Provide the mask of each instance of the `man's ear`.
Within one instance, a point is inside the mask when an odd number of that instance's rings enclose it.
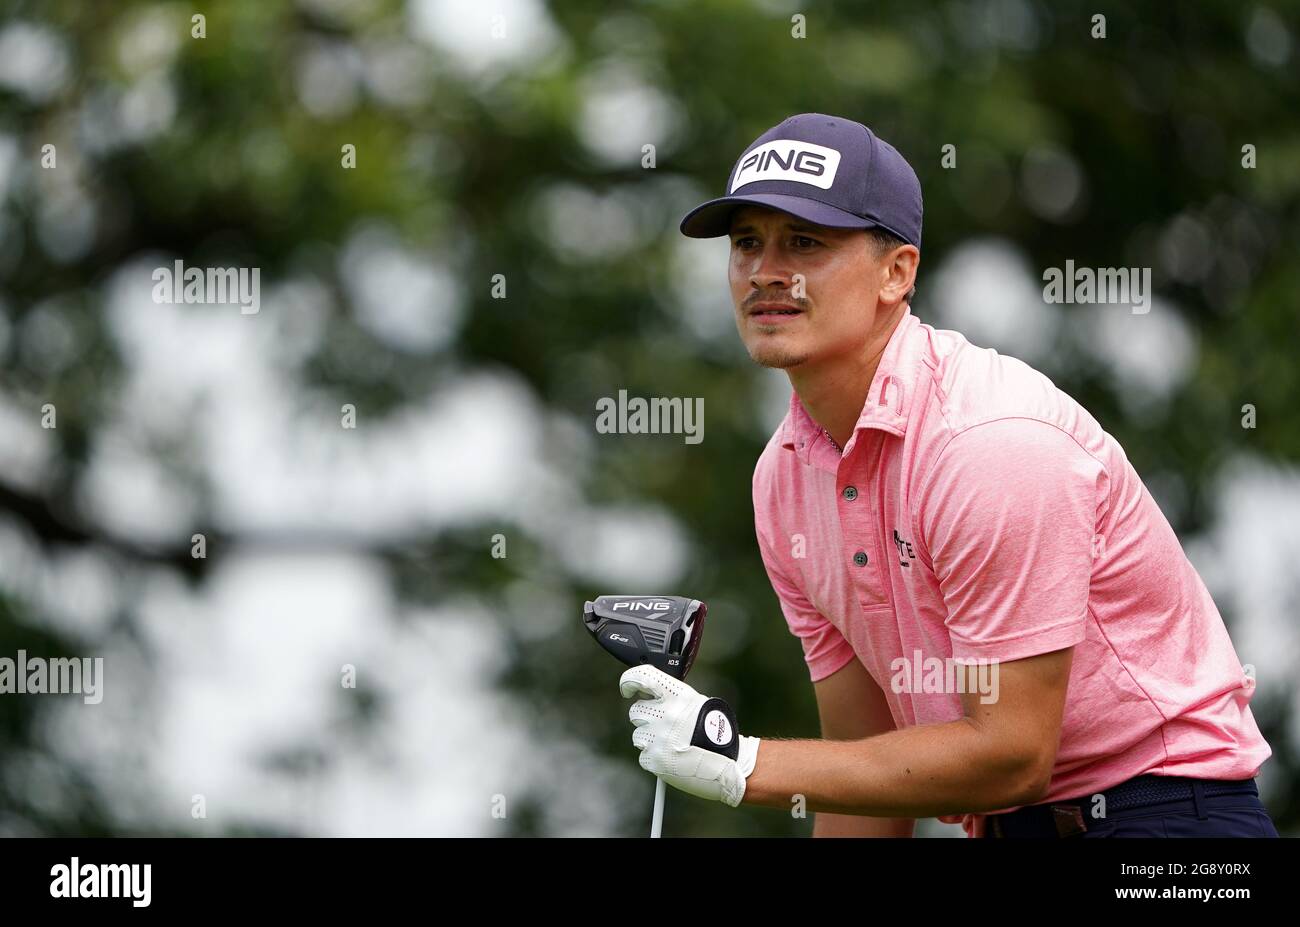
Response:
[[[919,251],[914,245],[904,244],[883,255],[881,259],[882,281],[880,291],[880,300],[890,304],[903,300],[913,288],[919,264]]]

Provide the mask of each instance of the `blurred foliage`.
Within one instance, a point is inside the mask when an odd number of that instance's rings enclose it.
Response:
[[[387,415],[474,369],[511,369],[552,408],[588,423],[600,395],[704,396],[709,440],[691,447],[672,435],[595,441],[586,493],[597,503],[657,501],[679,518],[695,552],[676,592],[720,602],[749,617],[745,647],[723,660],[700,662],[711,693],[733,700],[745,730],[775,736],[816,736],[816,711],[798,645],[783,624],[754,545],[749,477],[765,438],[755,427],[758,372],[689,333],[672,301],[681,209],[721,188],[734,158],[753,137],[792,113],[817,110],[863,120],[912,160],[926,192],[926,222],[917,314],[926,319],[926,274],[971,236],[1006,236],[1037,266],[1157,264],[1160,231],[1183,214],[1211,229],[1214,262],[1198,279],[1158,281],[1200,339],[1195,376],[1156,418],[1128,419],[1111,383],[1082,359],[1056,380],[1120,440],[1138,470],[1178,473],[1189,491],[1180,534],[1208,527],[1207,491],[1226,455],[1245,448],[1276,459],[1300,459],[1295,342],[1300,270],[1300,97],[1295,48],[1279,68],[1253,61],[1244,39],[1256,8],[1241,3],[1144,1],[1109,6],[1106,40],[1088,37],[1096,4],[1045,1],[806,3],[807,39],[791,38],[790,9],[778,2],[551,3],[560,48],[542,62],[480,75],[408,36],[412,16],[395,0],[345,5],[238,0],[206,5],[207,38],[189,38],[189,4],[8,0],[3,22],[44,23],[66,41],[73,76],[48,100],[0,88],[0,131],[16,139],[20,160],[34,166],[48,141],[79,170],[99,221],[92,244],[68,261],[40,244],[40,178],[7,203],[0,297],[15,332],[35,305],[56,296],[76,308],[77,364],[51,374],[8,343],[2,391],[25,408],[58,403],[57,463],[36,495],[0,483],[0,507],[49,545],[88,546],[186,571],[200,584],[210,566],[187,558],[188,530],[172,550],[143,549],[105,533],[75,504],[99,419],[121,378],[121,359],[103,327],[103,284],[126,259],[147,249],[177,254],[191,264],[257,263],[265,286],[292,274],[313,274],[334,291],[337,310],[304,386],[346,396],[373,417]],[[518,639],[503,685],[540,698],[566,728],[633,764],[614,668],[577,627],[582,599],[598,592],[570,576],[546,537],[519,537],[505,562],[485,557],[486,537],[518,526],[486,523],[379,546],[408,601],[430,602],[477,596],[504,613],[507,584],[546,576],[571,597],[573,625],[562,634]],[[396,353],[357,323],[337,271],[337,250],[361,221],[389,221],[411,245],[451,260],[470,300],[460,335],[445,349]],[[161,15],[180,38],[170,70],[176,114],[161,134],[81,151],[94,101],[117,99],[137,77],[123,41],[144,16]],[[337,113],[313,113],[301,103],[297,67],[310,47],[356,49],[378,41],[417,51],[426,70],[416,97],[397,105],[363,89]],[[579,133],[584,96],[613,63],[631,70],[674,103],[676,129],[659,138],[656,169],[641,169],[639,144],[616,164],[594,154]],[[628,203],[637,220],[631,246],[587,253],[560,246],[540,204],[557,185]],[[1047,144],[1072,153],[1088,182],[1083,205],[1066,219],[1047,221],[1026,207],[1016,181],[1027,153]],[[801,834],[812,825],[773,811],[732,811],[686,800],[667,802],[666,834]],[[105,833],[112,821],[88,784],[69,774],[73,786],[57,818],[0,785],[0,817],[41,833]],[[1289,790],[1271,808],[1281,830],[1300,829],[1300,781],[1284,701],[1255,706]],[[0,653],[64,649],[19,602],[3,600]],[[0,699],[0,757],[41,750],[30,700]],[[510,824],[520,834],[545,826],[536,799],[520,799]],[[1236,426],[1243,402],[1255,402],[1265,426],[1249,432]],[[957,144],[961,170],[940,169],[942,145]],[[213,520],[209,486],[195,474],[201,513]],[[358,145],[358,169],[340,170],[340,147]],[[1258,145],[1258,169],[1240,169],[1241,145]],[[490,298],[494,274],[510,280],[509,300]],[[1297,37],[1295,4],[1273,5]],[[640,834],[646,817],[634,808],[625,833]],[[217,535],[215,520],[191,526]]]

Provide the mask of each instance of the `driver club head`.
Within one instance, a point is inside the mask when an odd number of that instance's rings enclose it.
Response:
[[[604,595],[584,604],[584,623],[601,647],[628,666],[649,664],[680,680],[684,680],[698,653],[707,607],[702,601],[679,596]]]

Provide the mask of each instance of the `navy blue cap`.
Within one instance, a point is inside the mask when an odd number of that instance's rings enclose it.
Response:
[[[702,203],[684,217],[679,228],[687,237],[708,238],[728,235],[731,212],[744,205],[755,205],[777,209],[818,225],[836,228],[881,228],[920,248],[923,210],[920,183],[914,171],[898,151],[862,124],[848,119],[819,113],[805,113],[791,117],[760,135],[737,161],[728,179],[727,195]]]

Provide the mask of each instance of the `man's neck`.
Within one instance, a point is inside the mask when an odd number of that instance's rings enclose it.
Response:
[[[862,351],[837,357],[810,367],[791,368],[787,371],[792,387],[812,420],[826,430],[841,449],[848,445],[864,407],[871,384],[890,337],[902,316],[904,310],[901,305],[895,312],[892,320],[874,332]]]

